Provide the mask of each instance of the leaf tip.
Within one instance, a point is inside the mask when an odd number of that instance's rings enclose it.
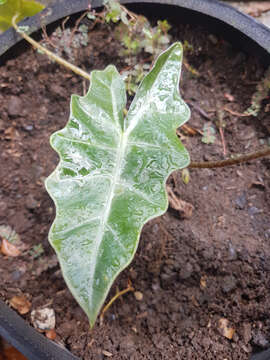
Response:
[[[178,42],[173,43],[166,51],[173,53],[179,57],[182,58],[183,52],[183,47],[181,42],[180,41],[176,41]]]

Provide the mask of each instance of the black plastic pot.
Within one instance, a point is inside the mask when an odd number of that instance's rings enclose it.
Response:
[[[242,13],[228,5],[215,0],[123,0],[122,4],[128,4],[133,8],[144,13],[153,13],[153,11],[161,17],[173,17],[182,22],[197,23],[204,24],[214,32],[219,33],[229,40],[236,46],[249,52],[253,51],[262,56],[265,63],[270,65],[270,31],[268,28],[251,17]],[[48,7],[35,16],[22,21],[20,25],[29,26],[29,32],[32,33],[40,29],[41,24],[47,25],[69,15],[74,14],[87,9],[90,3],[90,0],[57,0],[54,5]],[[10,29],[0,36],[0,56],[6,52],[21,39],[20,35],[15,33],[13,29]],[[90,7],[94,8],[101,7],[103,2],[102,0],[93,0]]]
[[[23,320],[19,315],[12,310],[0,299],[0,335],[7,340],[10,344],[16,348],[25,356],[30,360],[80,360],[73,355],[68,351],[40,334]]]
[[[214,33],[221,35],[228,40],[234,45],[241,49],[260,56],[266,65],[270,65],[270,30],[249,16],[245,15],[226,4],[213,0],[125,0],[121,2],[127,4],[135,11],[146,15],[153,13],[160,18],[171,18],[182,23],[192,23],[203,24]],[[2,301],[0,299],[0,335],[6,339],[9,343],[15,347],[30,360],[74,360],[78,358],[48,339],[41,335],[31,327]],[[48,25],[60,19],[87,9],[90,2],[89,0],[57,0],[55,4],[45,9],[39,14],[23,21],[19,25],[28,26],[31,34],[41,28],[41,24]],[[11,57],[14,45],[22,39],[13,29],[10,29],[0,36],[0,66],[6,57]],[[253,355],[252,360],[270,360],[270,349],[259,354]],[[92,9],[102,6],[102,0],[93,0],[91,4]]]

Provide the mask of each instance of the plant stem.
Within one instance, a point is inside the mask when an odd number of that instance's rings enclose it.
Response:
[[[269,146],[265,148],[256,152],[244,155],[242,155],[232,159],[228,159],[219,161],[203,162],[191,162],[188,167],[191,168],[215,168],[229,166],[238,164],[253,160],[270,155],[270,148]]]
[[[100,316],[100,322],[102,325],[104,316],[105,313],[116,299],[117,299],[121,296],[130,291],[134,291],[134,288],[132,286],[130,280],[128,283],[128,287],[125,289],[121,291],[116,293],[116,294],[108,303],[103,309]]]
[[[88,80],[90,80],[90,74],[89,74],[81,69],[58,56],[41,45],[29,36],[17,26],[16,21],[19,15],[19,13],[17,13],[12,19],[12,24],[15,30],[28,42],[35,48],[39,50],[43,53],[44,53],[52,60],[72,71],[77,74],[87,79]]]

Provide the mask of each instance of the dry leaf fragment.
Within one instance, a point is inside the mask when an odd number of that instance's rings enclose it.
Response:
[[[207,284],[206,282],[207,278],[206,276],[202,276],[200,280],[200,284],[201,288],[206,288]]]
[[[254,187],[265,188],[265,184],[261,181],[253,181],[249,186],[249,188]]]
[[[56,336],[57,336],[55,330],[53,329],[49,329],[51,330],[47,330],[45,333],[46,337],[51,340],[55,340]]]
[[[104,350],[102,350],[102,354],[107,357],[111,357],[114,355],[108,351]]]
[[[180,217],[189,219],[192,215],[193,209],[194,209],[193,205],[177,197],[173,191],[169,186],[167,186],[167,190],[169,201],[170,206],[174,209],[178,211],[179,211]]]
[[[136,316],[137,319],[142,319],[147,317],[148,315],[147,311],[146,311],[144,312],[143,312],[137,315]]]
[[[1,246],[1,253],[7,256],[14,257],[16,257],[20,255],[21,254],[17,247],[14,245],[10,243],[4,238],[3,238]]]
[[[12,298],[9,302],[11,306],[15,309],[22,315],[26,314],[30,311],[31,305],[31,304],[24,295],[19,295],[21,296],[16,296],[12,297]]]
[[[197,300],[194,295],[192,295],[191,300],[193,305],[196,305],[194,306],[199,307],[200,306]]]
[[[231,340],[235,332],[235,329],[229,326],[229,321],[225,318],[221,318],[219,321],[219,329],[221,334],[228,339]]]
[[[224,96],[228,101],[233,102],[235,100],[233,95],[229,94],[230,93],[225,93]]]
[[[183,125],[182,125],[180,129],[186,134],[190,136],[194,136],[201,133],[198,129],[195,128],[185,124]]]

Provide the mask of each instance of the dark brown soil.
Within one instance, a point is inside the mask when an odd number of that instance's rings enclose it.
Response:
[[[74,354],[84,359],[103,359],[112,354],[112,359],[248,359],[252,350],[260,350],[270,345],[270,292],[269,158],[239,166],[221,169],[190,170],[191,179],[188,185],[183,184],[180,171],[168,180],[176,195],[195,206],[191,219],[182,219],[176,211],[169,209],[166,214],[146,224],[143,230],[138,251],[132,263],[116,281],[108,298],[112,297],[117,289],[125,289],[129,278],[135,289],[143,294],[143,300],[137,300],[133,293],[128,293],[114,303],[106,314],[102,326],[98,321],[93,330],[89,330],[88,320],[69,292],[63,280],[53,251],[47,241],[47,234],[54,217],[54,205],[45,190],[43,182],[56,166],[59,158],[49,145],[49,135],[64,126],[68,120],[70,95],[74,93],[82,94],[85,85],[82,79],[62,69],[31,49],[7,62],[0,69],[1,103],[0,135],[1,139],[0,150],[1,173],[0,186],[0,224],[12,226],[29,248],[42,243],[45,252],[35,259],[27,249],[17,259],[0,255],[0,297],[5,300],[22,293],[29,297],[33,309],[49,304],[56,312],[56,341],[64,345]],[[195,78],[184,65],[181,89],[184,99],[192,104],[192,114],[189,125],[201,130],[207,121],[201,110],[208,114],[210,121],[216,122],[218,110],[226,106],[241,114],[249,105],[257,83],[265,71],[256,58],[237,51],[222,39],[214,38],[204,29],[197,26],[179,26],[174,28],[174,39],[187,40],[194,48],[194,52],[185,58],[201,75]],[[258,117],[239,117],[224,111],[224,133],[228,155],[248,152],[258,149],[269,136],[269,114],[263,108]],[[126,66],[117,55],[117,46],[103,27],[91,33],[88,46],[77,53],[78,64],[88,70],[101,69],[113,62],[120,70]],[[216,143],[211,145],[202,144],[201,136],[186,136],[183,140],[193,160],[223,159],[221,138],[218,133]],[[221,318],[226,318],[235,332],[231,340],[226,338],[219,327]],[[225,94],[231,94],[231,103]],[[25,318],[30,321],[28,313]]]

